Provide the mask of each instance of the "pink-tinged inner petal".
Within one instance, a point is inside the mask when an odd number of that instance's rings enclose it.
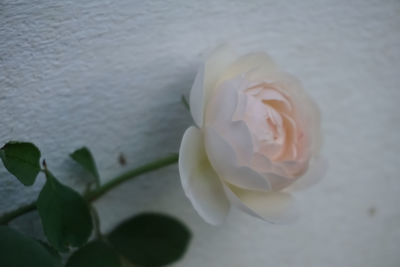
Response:
[[[299,117],[290,97],[280,91],[275,84],[263,81],[259,83],[254,82],[248,85],[246,89],[241,89],[237,92],[238,97],[236,109],[232,117],[232,121],[243,121],[247,126],[252,136],[253,144],[253,155],[249,164],[253,168],[263,171],[274,188],[288,183],[287,181],[281,182],[277,185],[278,178],[266,175],[273,173],[281,176],[294,178],[298,177],[307,170],[308,162],[309,158],[308,139],[303,130],[304,125]],[[261,162],[265,163],[263,166]]]
[[[264,155],[273,161],[281,161],[296,158],[297,154],[297,149],[296,145],[297,141],[297,127],[293,120],[287,113],[291,113],[292,109],[290,101],[282,94],[277,90],[265,83],[254,85],[239,93],[239,103],[246,103],[238,106],[232,120],[244,120],[253,135],[253,140],[256,146],[255,151]]]
[[[258,82],[248,79],[247,74],[242,74],[219,85],[206,108],[205,127],[209,129],[213,129],[223,142],[232,151],[224,150],[232,158],[223,170],[219,167],[213,165],[219,175],[231,183],[244,188],[255,190],[261,181],[260,176],[267,182],[269,190],[281,189],[290,184],[307,170],[310,157],[310,135],[298,106],[285,90],[281,90],[278,83],[262,81]],[[210,158],[211,163],[215,165],[214,161],[221,162],[219,158],[224,156],[209,145],[206,137],[207,152]],[[242,168],[253,171],[246,177],[242,177],[244,173],[235,171],[227,176],[228,164],[233,171]]]

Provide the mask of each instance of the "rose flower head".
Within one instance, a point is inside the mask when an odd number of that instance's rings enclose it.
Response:
[[[179,152],[179,169],[182,185],[185,193],[200,216],[210,224],[218,224],[222,222],[232,206],[256,217],[272,222],[283,222],[295,216],[294,202],[291,193],[296,190],[304,188],[314,183],[322,176],[325,168],[319,152],[321,143],[320,118],[318,107],[305,91],[298,80],[278,67],[267,54],[260,52],[239,56],[228,46],[222,45],[210,53],[198,71],[190,95],[190,110],[196,126],[189,127],[184,134]]]

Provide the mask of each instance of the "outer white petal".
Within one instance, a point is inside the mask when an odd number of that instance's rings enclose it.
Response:
[[[190,93],[189,103],[190,107],[190,111],[193,119],[197,126],[201,127],[203,122],[204,96],[204,64],[202,64],[197,73],[193,84]]]
[[[265,53],[261,52],[254,52],[256,53],[251,53],[244,55],[240,57],[231,64],[223,73],[220,77],[217,84],[219,84],[225,81],[233,78],[241,74],[245,74],[251,72],[252,74],[251,80],[259,80],[266,77],[264,76],[269,76],[270,73],[274,73],[277,69],[277,67],[273,60]]]
[[[298,216],[296,207],[295,207],[293,198],[290,194],[283,192],[263,192],[247,190],[227,184],[225,184],[224,188],[228,197],[232,204],[241,210],[251,215],[266,221],[274,223],[285,223],[294,220]]]
[[[193,85],[191,90],[190,97],[190,108],[192,116],[196,124],[200,127],[202,127],[204,118],[204,110],[208,102],[209,98],[216,86],[216,84],[221,75],[230,64],[237,58],[236,55],[228,45],[221,45],[214,50],[207,56],[204,64],[200,68],[197,74]]]
[[[244,121],[238,120],[233,122],[233,117],[239,101],[240,90],[244,90],[246,88],[247,82],[244,77],[239,76],[231,80],[224,82],[217,90],[207,106],[206,114],[205,118],[206,122],[203,127],[211,127],[217,131],[225,141],[227,141],[234,151],[239,164],[244,165],[249,164],[253,153],[253,146],[251,133]]]
[[[220,224],[224,220],[230,209],[230,204],[225,194],[221,181],[211,166],[209,162],[204,148],[203,135],[201,131],[195,127],[190,127],[185,132],[182,141],[179,153],[179,170],[182,184],[185,194],[190,200],[194,208],[205,221],[213,225]]]
[[[205,142],[207,154],[211,164],[221,178],[233,184],[247,189],[265,191],[270,190],[270,186],[267,180],[257,172],[246,166],[238,166],[238,164],[234,149],[212,128],[208,127],[205,130]]]
[[[324,176],[328,166],[328,161],[324,158],[322,156],[318,156],[320,157],[314,158],[310,161],[308,169],[306,173],[284,189],[285,192],[294,192],[306,189],[311,186],[317,183]]]

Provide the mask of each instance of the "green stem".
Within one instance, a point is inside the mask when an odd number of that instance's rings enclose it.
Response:
[[[18,208],[16,210],[6,213],[2,216],[0,218],[0,225],[7,224],[12,220],[26,213],[28,213],[35,210],[36,208],[36,202],[32,202],[32,203],[26,205]]]
[[[102,196],[106,193],[122,183],[138,176],[145,173],[159,169],[163,167],[177,163],[178,159],[178,154],[171,154],[171,155],[158,159],[128,171],[114,178],[107,182],[103,185],[83,195],[83,196],[88,202],[92,202],[96,200]],[[30,212],[36,210],[36,201],[12,211],[4,214],[0,218],[0,225],[7,224],[12,220],[22,215]]]
[[[90,202],[95,200],[116,186],[132,178],[140,175],[147,172],[162,168],[162,167],[170,165],[176,163],[178,160],[178,154],[172,154],[172,155],[165,157],[143,165],[132,170],[126,172],[116,177],[108,182],[85,195],[85,198]]]

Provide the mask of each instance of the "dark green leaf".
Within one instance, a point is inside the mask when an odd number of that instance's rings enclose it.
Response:
[[[0,149],[0,156],[2,160],[4,165],[8,171],[18,178],[20,182],[27,186],[32,185],[41,169],[40,164],[40,158],[41,154],[38,148],[32,143],[10,141]]]
[[[60,259],[49,253],[47,249],[33,239],[22,234],[6,226],[0,226],[0,266],[11,267],[28,267],[35,266],[56,267],[60,267],[61,265]]]
[[[43,226],[46,237],[53,246],[60,251],[68,251],[68,246],[79,247],[86,243],[92,231],[93,227],[89,209],[85,200],[74,190],[60,183],[50,172],[46,170],[47,181],[41,192],[37,201],[37,207]]]
[[[90,151],[87,147],[83,147],[73,152],[70,156],[73,159],[89,172],[96,178],[96,181],[99,185],[99,176],[97,168],[93,157]]]
[[[176,219],[165,215],[153,213],[145,213],[134,217],[126,221],[120,225],[113,231],[109,234],[109,241],[113,244],[117,251],[134,264],[146,267],[150,267],[163,266],[180,259],[186,250],[190,240],[191,235],[186,226]]]
[[[36,238],[36,241],[42,245],[52,256],[53,254],[53,257],[57,259],[61,262],[61,257],[57,250],[49,244],[41,240],[37,240]]]
[[[94,241],[89,243],[80,249],[75,252],[69,259],[65,267],[88,267],[92,266],[99,267],[120,267],[121,265],[118,254],[109,245],[102,241]]]

